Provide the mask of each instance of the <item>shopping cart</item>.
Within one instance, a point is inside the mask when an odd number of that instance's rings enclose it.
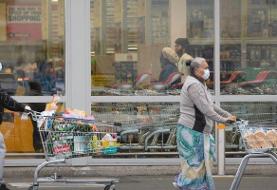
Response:
[[[65,162],[70,159],[104,154],[107,155],[117,153],[116,140],[112,140],[117,138],[116,133],[112,133],[110,129],[108,134],[106,128],[102,126],[101,129],[97,129],[97,126],[94,120],[88,120],[76,118],[67,118],[55,116],[43,116],[41,113],[30,111],[29,114],[38,124],[39,131],[45,155],[45,161],[39,165],[37,167],[34,174],[33,184],[28,190],[38,190],[41,183],[44,183],[52,185],[54,184],[60,186],[81,187],[79,186],[90,187],[102,187],[106,190],[115,190],[115,184],[120,181],[117,179],[80,179],[74,178],[70,179],[61,177],[55,174],[51,177],[39,177],[40,172],[46,167],[51,165],[67,163]]]
[[[239,130],[244,144],[247,155],[243,158],[232,183],[230,190],[237,190],[239,187],[244,172],[246,168],[250,158],[271,158],[277,165],[277,154],[274,152],[277,148],[277,129],[276,131],[277,126],[271,123],[250,123],[244,120],[240,120],[235,123]]]

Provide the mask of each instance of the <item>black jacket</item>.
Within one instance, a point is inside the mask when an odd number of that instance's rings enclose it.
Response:
[[[20,112],[24,112],[25,110],[25,105],[21,104],[16,101],[6,93],[1,90],[0,91],[0,124],[2,123],[4,111],[5,108],[12,111]]]

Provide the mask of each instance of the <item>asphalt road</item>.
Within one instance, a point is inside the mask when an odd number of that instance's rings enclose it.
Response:
[[[116,187],[117,190],[174,190],[172,184],[173,176],[131,176],[129,177],[124,177],[120,178],[120,183]],[[250,176],[248,177],[244,177],[242,181],[240,186],[240,190],[277,190],[277,176],[266,177]],[[10,188],[13,190],[27,189],[28,186],[31,180],[29,179],[7,179]],[[215,177],[216,187],[217,190],[228,190],[234,177],[230,176],[224,177]],[[50,187],[46,183],[45,186],[41,187],[40,190],[49,190],[58,189],[63,190],[78,189],[82,189],[86,190],[88,189],[103,190],[103,188],[83,188],[79,186],[75,187],[69,184],[68,187],[59,188],[56,186]],[[21,182],[22,184],[17,183]]]

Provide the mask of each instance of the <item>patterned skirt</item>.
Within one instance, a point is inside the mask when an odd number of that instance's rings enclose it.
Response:
[[[180,190],[214,190],[215,188],[214,182],[212,176],[212,165],[215,158],[215,141],[213,136],[209,134],[200,133],[182,125],[177,125],[177,146],[181,161],[181,170],[180,174],[176,178],[176,184]]]

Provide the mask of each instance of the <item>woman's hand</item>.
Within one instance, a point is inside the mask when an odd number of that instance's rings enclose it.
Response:
[[[227,121],[232,123],[237,121],[235,120],[237,119],[236,116],[232,115],[233,116],[228,117]]]

